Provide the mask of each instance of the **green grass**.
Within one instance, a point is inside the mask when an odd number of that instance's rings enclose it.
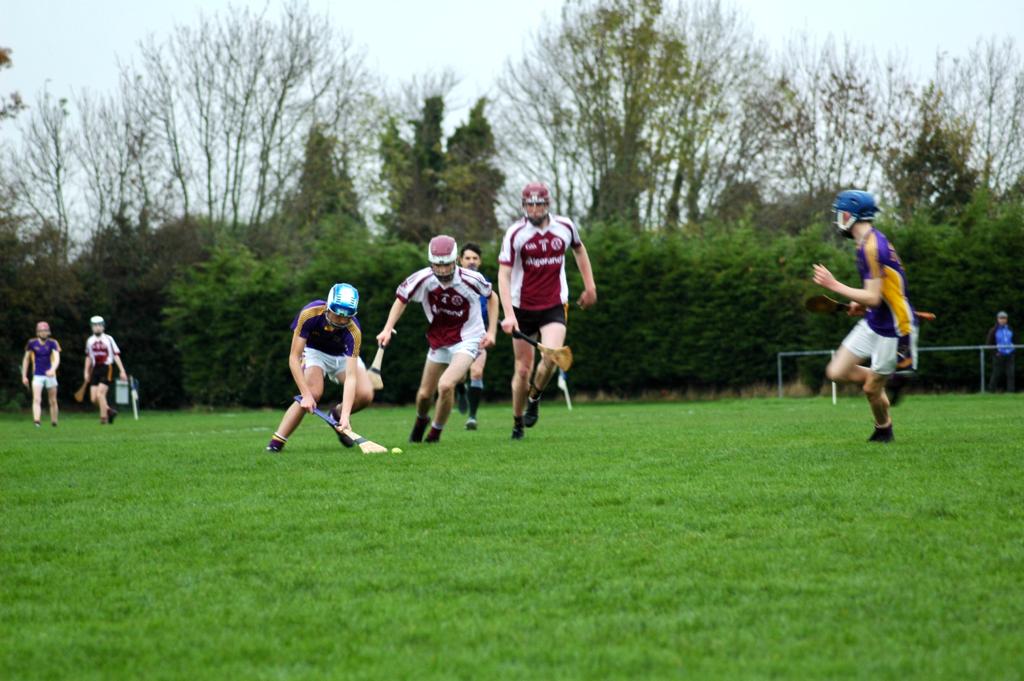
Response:
[[[572,415],[552,399],[523,443],[510,443],[508,407],[486,407],[477,434],[451,428],[440,446],[405,445],[412,409],[373,409],[355,418],[357,430],[406,453],[373,457],[342,449],[321,422],[307,419],[281,457],[261,451],[280,413],[150,413],[100,429],[92,416],[70,414],[59,429],[33,430],[26,415],[0,417],[0,679],[631,678],[715,678],[1014,679],[1024,673],[1024,399],[1016,396],[912,396],[895,411],[897,443],[888,447],[865,444],[871,421],[860,399],[759,400],[679,404],[581,405]]]

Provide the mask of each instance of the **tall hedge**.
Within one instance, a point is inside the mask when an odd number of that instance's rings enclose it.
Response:
[[[771,235],[741,224],[708,226],[702,234],[640,233],[619,225],[593,225],[582,232],[593,262],[599,290],[599,304],[586,312],[571,306],[568,338],[577,359],[570,380],[576,389],[626,395],[657,389],[734,389],[775,380],[775,353],[781,350],[836,347],[853,322],[845,317],[816,317],[803,311],[802,299],[820,291],[810,281],[812,263],[825,262],[842,281],[857,282],[853,243],[833,236],[824,224],[795,236]],[[179,349],[186,393],[197,403],[262,405],[283,404],[294,391],[287,365],[290,321],[305,302],[325,295],[332,282],[348,281],[360,288],[364,360],[369,362],[399,281],[426,263],[422,248],[405,243],[377,240],[356,233],[322,239],[311,259],[300,267],[275,260],[259,260],[241,246],[217,249],[206,263],[193,268],[172,287],[167,326]],[[1020,310],[1024,224],[1020,209],[981,207],[961,225],[934,225],[923,219],[906,225],[880,224],[894,242],[908,270],[911,296],[917,307],[937,312],[938,321],[923,326],[921,345],[974,344],[982,342],[997,309],[1007,309],[1014,319]],[[417,305],[408,309],[384,364],[385,389],[378,400],[405,403],[413,398],[426,350],[424,317]],[[921,356],[921,385],[972,389],[977,386],[977,355],[930,353]],[[485,377],[489,398],[508,398],[512,361],[510,339],[499,333],[499,346],[492,351]],[[801,377],[813,386],[821,385],[823,360],[787,364],[787,378]],[[483,273],[496,279],[496,243],[485,246]],[[574,301],[582,286],[571,255],[567,267]]]

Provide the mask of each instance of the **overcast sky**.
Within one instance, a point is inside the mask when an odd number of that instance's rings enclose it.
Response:
[[[507,59],[519,57],[530,35],[546,19],[557,20],[561,0],[309,0],[314,11],[328,14],[334,24],[366,49],[369,66],[393,84],[426,71],[451,67],[463,80],[450,105],[465,106],[489,91]],[[31,103],[44,87],[56,96],[67,96],[74,90],[112,90],[117,78],[117,58],[131,60],[138,40],[151,32],[163,36],[174,23],[192,23],[201,12],[225,11],[229,6],[249,6],[276,14],[281,0],[173,0],[0,0],[0,45],[13,48],[14,68],[0,73],[0,94],[17,90]],[[1024,50],[1024,0],[860,0],[856,2],[829,2],[825,0],[736,0],[732,3],[747,15],[756,33],[777,50],[798,30],[822,38],[830,34],[862,42],[882,56],[892,51],[905,56],[918,75],[928,74],[938,49],[961,55],[981,36],[1013,36]]]

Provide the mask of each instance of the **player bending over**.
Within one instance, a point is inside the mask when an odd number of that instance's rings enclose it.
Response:
[[[865,315],[847,335],[825,371],[830,380],[861,384],[874,416],[875,429],[868,441],[888,443],[894,439],[890,410],[890,402],[885,392],[886,380],[897,371],[906,372],[916,369],[918,328],[914,310],[908,298],[906,274],[898,255],[884,234],[873,227],[872,222],[878,210],[874,197],[869,192],[848,190],[838,194],[833,205],[836,215],[836,225],[844,236],[855,240],[857,265],[864,288],[854,288],[841,283],[821,264],[814,265],[813,282],[852,300],[847,313],[852,316]],[[870,366],[860,366],[869,360]]]
[[[33,421],[36,427],[40,427],[42,394],[44,387],[47,392],[51,425],[56,428],[58,424],[57,380],[56,375],[60,362],[60,344],[50,336],[50,328],[47,322],[41,321],[36,324],[36,337],[27,342],[21,370],[23,385],[29,387],[28,369],[31,361],[33,371],[31,380]]]
[[[454,238],[440,234],[431,240],[428,247],[429,266],[412,274],[399,285],[394,302],[383,330],[377,336],[378,343],[385,347],[390,341],[395,326],[410,301],[420,302],[429,323],[427,334],[429,347],[416,400],[417,415],[409,442],[422,442],[427,425],[431,425],[425,441],[433,443],[439,440],[454,403],[455,385],[461,381],[481,350],[494,345],[496,332],[498,301],[486,279],[476,271],[456,266],[458,248]],[[486,299],[490,323],[485,329],[481,307]],[[436,390],[437,397],[432,424],[428,414]]]
[[[278,453],[282,451],[291,433],[297,428],[305,414],[314,410],[323,394],[325,377],[343,386],[342,401],[334,414],[339,432],[350,429],[351,415],[369,405],[373,401],[374,392],[366,370],[359,356],[361,345],[361,327],[356,317],[359,299],[358,290],[346,283],[337,283],[331,289],[326,300],[314,300],[303,307],[290,326],[293,332],[289,357],[289,368],[301,396],[301,402],[292,402],[265,449],[270,452]]]
[[[578,305],[585,309],[593,305],[597,298],[596,287],[588,254],[575,225],[569,218],[549,214],[550,192],[543,183],[529,183],[522,191],[522,205],[525,216],[506,230],[499,255],[499,290],[504,311],[501,327],[509,335],[515,330],[534,338],[538,336],[541,343],[550,347],[562,347],[566,336],[568,289],[565,271],[565,255],[571,247],[583,280],[584,290],[578,300]],[[554,362],[542,359],[534,372],[534,347],[525,341],[514,339],[515,369],[512,381],[514,426],[511,439],[523,439],[524,427],[534,427],[539,417],[539,403],[543,391],[556,370]]]
[[[487,359],[487,350],[482,348],[470,367],[469,374],[470,383],[467,389],[464,381],[460,380],[456,386],[456,397],[460,413],[469,413],[465,426],[467,430],[476,430],[478,425],[476,417],[484,386],[483,377]],[[472,242],[464,245],[461,250],[459,263],[462,268],[478,272],[482,259],[480,246]],[[481,298],[481,310],[485,326],[489,325],[490,315],[487,308],[487,298]]]
[[[90,384],[90,401],[97,406],[100,416],[100,424],[113,424],[115,418],[118,414],[117,410],[109,406],[107,397],[113,378],[113,366],[118,366],[120,380],[127,381],[127,375],[121,359],[118,345],[112,337],[105,333],[105,320],[97,315],[89,318],[93,335],[87,339],[84,372],[84,380]]]

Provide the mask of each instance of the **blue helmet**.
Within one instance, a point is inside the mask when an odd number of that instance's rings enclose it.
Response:
[[[347,283],[338,283],[333,285],[327,297],[326,304],[327,309],[333,313],[339,315],[346,317],[352,317],[356,315],[358,308],[359,298],[359,294],[356,288]]]
[[[854,223],[861,221],[872,221],[879,210],[874,196],[869,192],[858,190],[844,190],[837,195],[832,206],[836,213],[835,224],[844,235],[852,237],[850,230]]]

